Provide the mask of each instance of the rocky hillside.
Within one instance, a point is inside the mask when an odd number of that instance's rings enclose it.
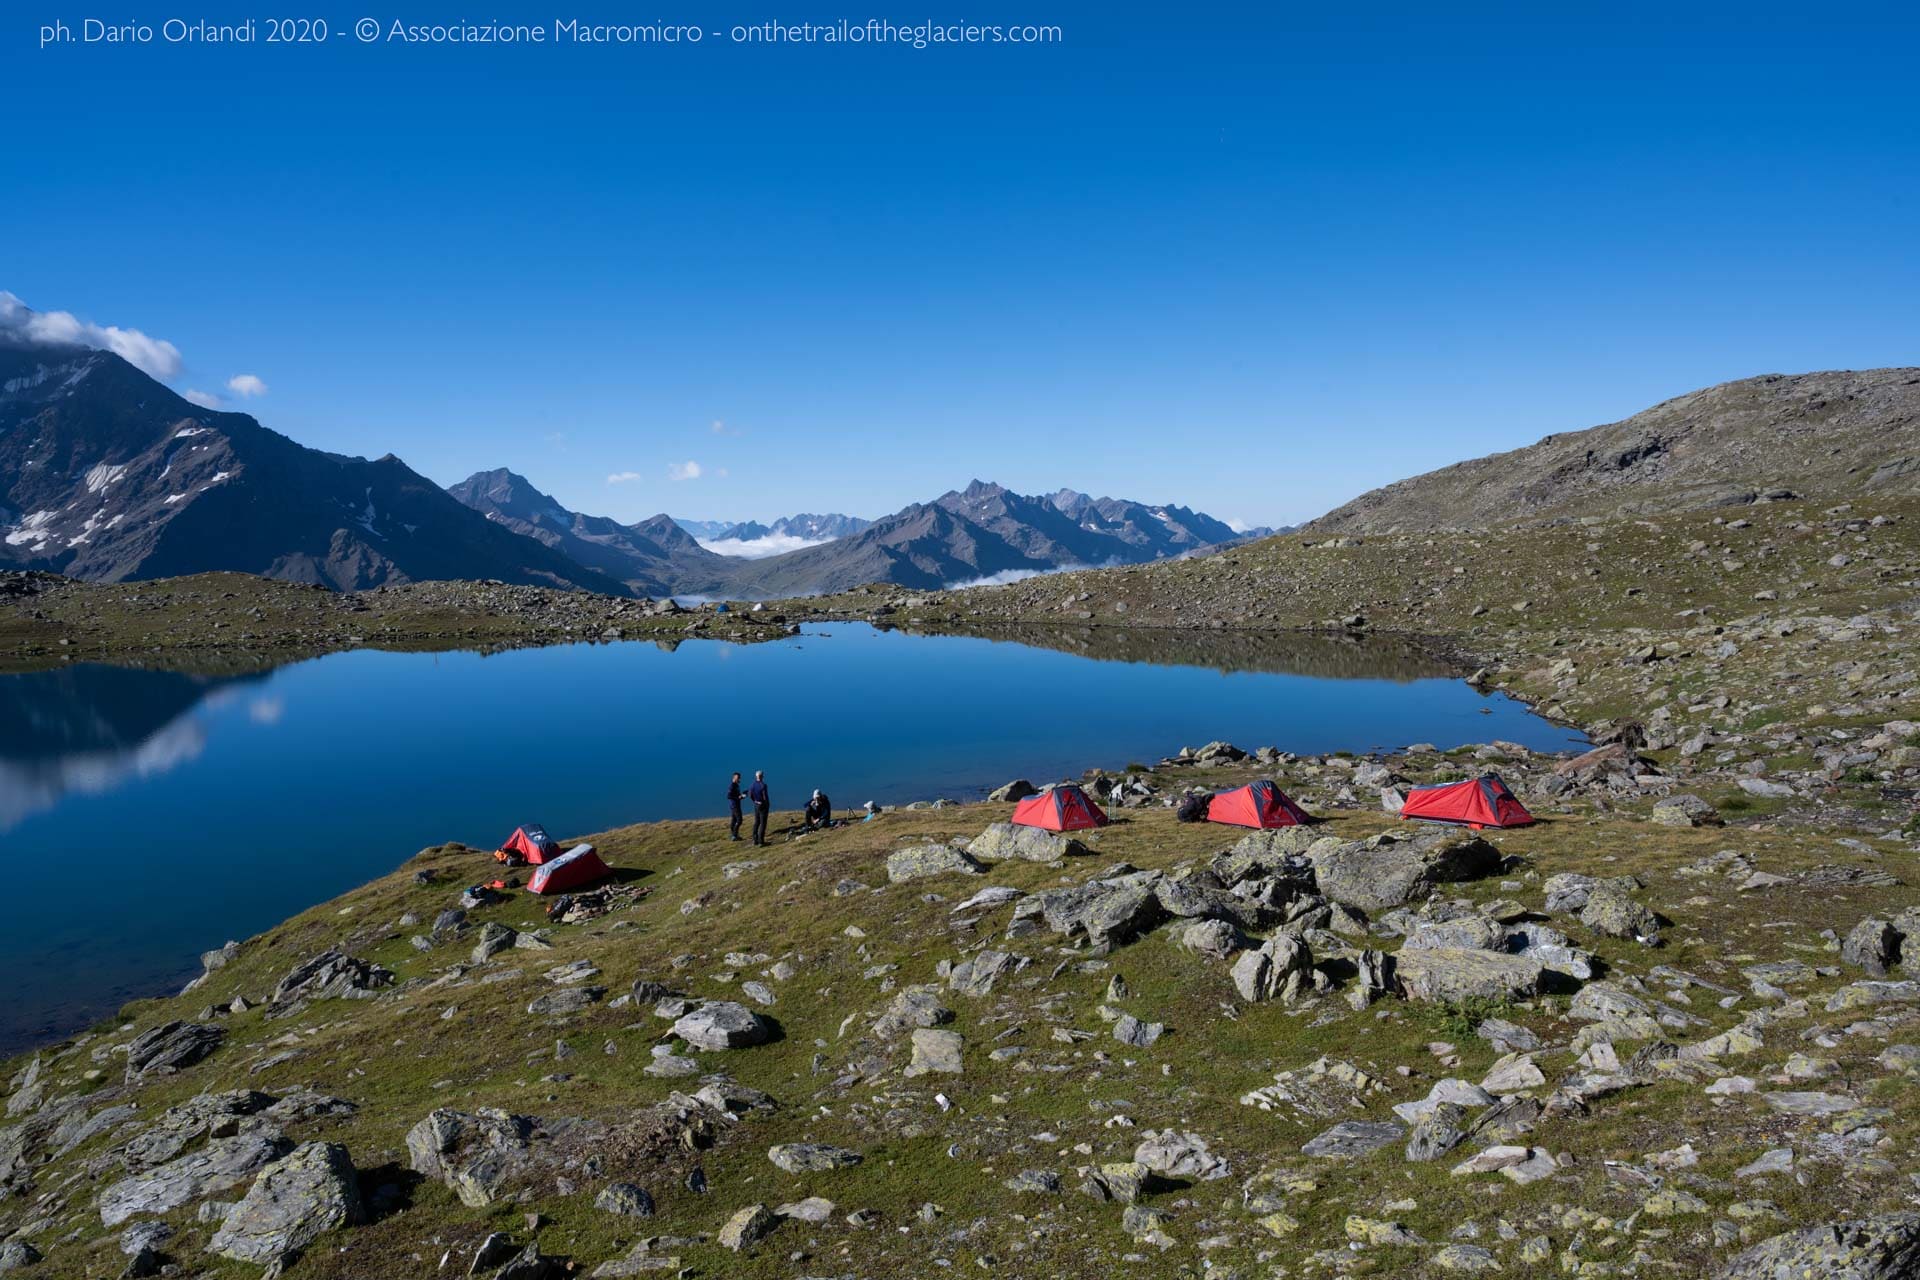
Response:
[[[1887,834],[1779,830],[1783,802],[1751,796],[1711,760],[1661,767],[1624,743],[1568,760],[1497,745],[1358,761],[1206,745],[1131,774],[1089,777],[1124,821],[1074,839],[1007,827],[1007,804],[915,808],[759,850],[726,842],[721,821],[631,827],[592,837],[617,873],[606,887],[552,902],[473,887],[499,873],[486,852],[447,845],[261,936],[212,950],[189,990],[5,1065],[7,1119],[0,1129],[0,1264],[27,1276],[155,1275],[338,1277],[894,1276],[948,1271],[1055,1277],[1539,1274],[1898,1278],[1912,1274],[1920,1223],[1907,1173],[1920,1152],[1920,984],[1912,979],[1920,906],[1915,850]],[[1497,766],[1545,823],[1487,834],[1394,824],[1378,797]],[[1177,822],[1169,805],[1188,787],[1227,785],[1269,775],[1327,822],[1264,834]],[[1861,766],[1900,781],[1917,777],[1909,722],[1854,739]],[[1783,777],[1790,794],[1817,785],[1818,767]]]
[[[1304,526],[1313,534],[1378,533],[1485,527],[1515,521],[1663,513],[1744,505],[1798,493],[1819,504],[1870,496],[1909,496],[1920,492],[1920,368],[1754,377],[1714,386],[1661,403],[1621,422],[1550,436],[1529,447],[1460,463],[1372,491]]]
[[[0,346],[0,563],[109,583],[227,569],[348,590],[418,580],[472,578],[625,593],[619,582],[472,513],[392,455],[371,462],[308,449],[263,427],[248,415],[210,411],[191,404],[114,354],[84,348]]]

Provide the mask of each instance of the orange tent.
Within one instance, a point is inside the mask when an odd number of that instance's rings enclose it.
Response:
[[[1056,831],[1082,830],[1107,825],[1107,815],[1078,784],[1066,784],[1042,792],[1019,802],[1014,809],[1012,823]]]
[[[1311,821],[1310,817],[1270,780],[1259,780],[1242,787],[1212,796],[1207,811],[1207,818],[1210,822],[1261,829],[1305,825]]]
[[[1409,792],[1401,813],[1402,818],[1466,825],[1472,828],[1525,826],[1536,821],[1496,773],[1487,773],[1478,778],[1455,783],[1414,787]]]

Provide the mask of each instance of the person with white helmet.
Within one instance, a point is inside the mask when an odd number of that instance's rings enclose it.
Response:
[[[814,789],[803,811],[801,828],[802,832],[825,829],[831,825],[831,806],[828,798],[820,789]]]

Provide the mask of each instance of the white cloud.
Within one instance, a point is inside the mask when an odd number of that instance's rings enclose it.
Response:
[[[721,419],[714,419],[711,424],[710,429],[713,435],[728,436],[737,436],[741,434],[740,430],[731,426]]]
[[[690,460],[685,462],[668,464],[667,472],[669,479],[676,481],[689,481],[699,479],[703,474],[703,469],[697,461]]]
[[[1228,518],[1223,521],[1230,529],[1237,533],[1244,533],[1254,526],[1249,521],[1237,518]]]
[[[181,393],[183,398],[196,405],[211,410],[220,408],[221,400],[217,395],[196,389],[187,389]]]
[[[226,385],[231,393],[244,398],[263,396],[268,392],[268,385],[256,375],[243,373],[230,378]]]
[[[606,484],[622,484],[634,482],[643,479],[641,473],[633,471],[622,471],[609,474],[606,478]]]
[[[702,541],[701,546],[720,555],[750,559],[760,559],[822,544],[832,539],[811,539],[793,535],[773,534],[761,539],[749,541],[733,539]]]
[[[62,346],[83,345],[109,350],[151,376],[167,380],[180,374],[183,363],[180,351],[172,343],[151,337],[139,330],[92,324],[64,311],[36,312],[9,291],[0,290],[0,334],[34,345]]]

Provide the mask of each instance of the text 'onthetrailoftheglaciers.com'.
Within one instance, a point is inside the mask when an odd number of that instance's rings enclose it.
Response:
[[[260,17],[218,22],[183,16],[148,22],[87,18],[46,21],[38,27],[40,48],[104,46],[229,46],[338,44],[372,46],[633,46],[714,44],[760,46],[879,46],[912,49],[999,45],[1058,45],[1065,39],[1061,26],[1042,24],[984,24],[927,20],[903,23],[879,18],[797,22],[764,21],[718,26],[659,22],[611,23],[564,16],[540,23],[466,22],[416,22],[401,18]]]

